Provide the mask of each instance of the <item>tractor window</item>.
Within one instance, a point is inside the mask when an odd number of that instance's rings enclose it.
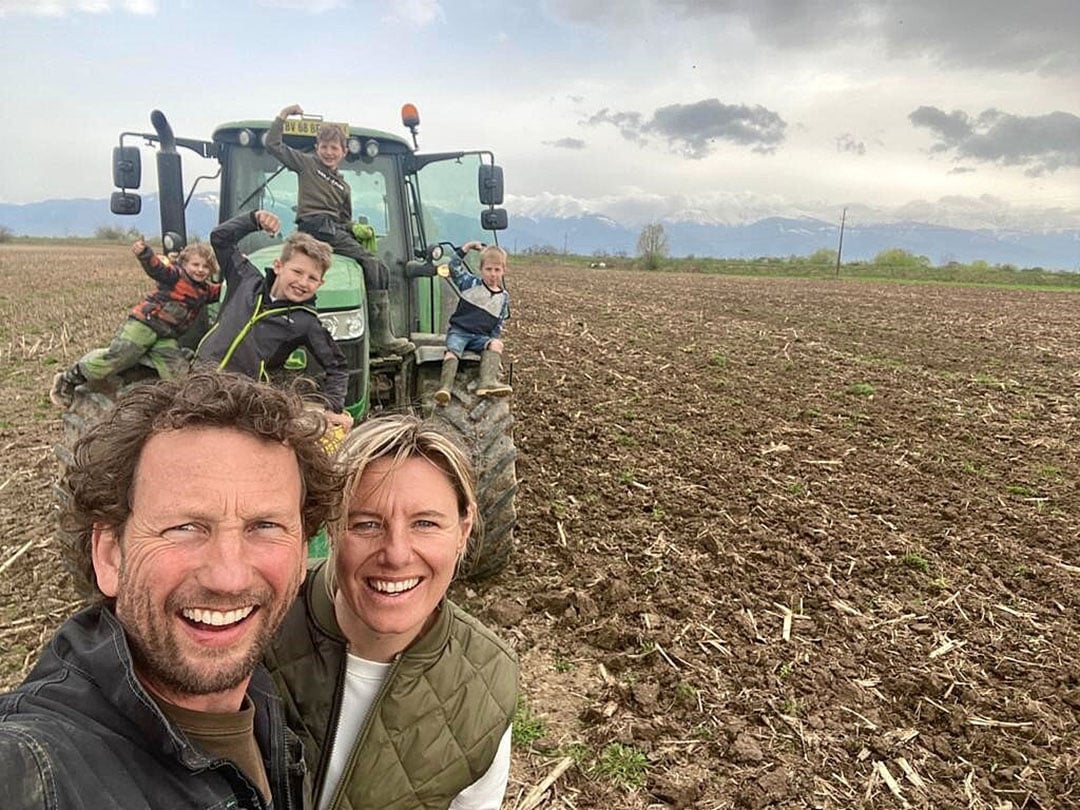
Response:
[[[283,236],[287,236],[295,230],[297,195],[297,177],[263,149],[232,147],[228,153],[228,180],[223,184],[222,217],[228,218],[246,211],[262,209],[271,211],[281,219]],[[405,255],[402,204],[397,185],[393,181],[397,169],[393,158],[381,155],[372,160],[347,159],[338,167],[350,187],[354,221],[365,221],[375,228],[379,255],[393,267],[397,258]],[[241,251],[250,253],[271,243],[271,239],[266,233],[249,234],[240,244]]]
[[[471,154],[455,159],[450,159],[426,164],[419,172],[418,182],[423,209],[424,240],[429,244],[446,241],[459,245],[471,240],[492,241],[491,233],[481,229],[479,217],[482,207],[479,202],[477,179],[481,156],[476,154]]]

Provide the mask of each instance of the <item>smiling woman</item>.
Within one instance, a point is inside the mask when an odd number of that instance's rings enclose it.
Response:
[[[408,415],[371,419],[346,437],[336,457],[347,479],[338,520],[330,526],[330,559],[311,572],[266,661],[287,702],[287,722],[303,739],[308,767],[315,775],[317,808],[379,808],[393,806],[440,808],[499,808],[505,791],[510,765],[510,724],[516,704],[518,666],[515,654],[489,630],[445,598],[478,512],[469,461],[455,443],[429,424]]]

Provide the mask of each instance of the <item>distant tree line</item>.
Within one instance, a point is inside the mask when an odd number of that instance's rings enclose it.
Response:
[[[607,267],[629,269],[633,268],[662,271],[760,276],[806,277],[848,277],[965,283],[975,283],[1080,288],[1080,272],[1048,270],[1038,266],[1021,268],[1009,263],[993,263],[983,260],[960,262],[949,259],[936,266],[929,257],[901,248],[887,248],[868,260],[843,261],[838,267],[836,249],[823,247],[807,255],[765,256],[750,258],[721,258],[688,256],[671,257],[668,239],[661,224],[653,223],[643,227],[639,235],[635,258],[628,262],[626,252],[595,250],[589,258],[584,255],[570,256],[566,250],[547,245],[527,247],[518,254],[540,257],[555,256],[572,260],[612,258]]]
[[[129,243],[141,238],[145,238],[140,230],[134,226],[126,229],[114,226],[103,225],[97,227],[94,232],[93,239],[103,241]],[[13,229],[5,225],[0,225],[0,243],[12,242],[17,236]],[[193,243],[201,241],[199,236],[195,234],[188,234],[188,242]],[[59,237],[62,239],[71,237]]]
[[[114,226],[109,226],[103,225],[95,229],[94,238],[99,240],[124,242],[133,241],[142,238],[142,233],[138,228],[132,227],[124,229]]]

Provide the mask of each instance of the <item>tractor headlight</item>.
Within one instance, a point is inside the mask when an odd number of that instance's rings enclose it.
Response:
[[[319,319],[335,340],[339,341],[356,339],[362,337],[365,331],[365,314],[363,309],[345,311],[320,313]]]

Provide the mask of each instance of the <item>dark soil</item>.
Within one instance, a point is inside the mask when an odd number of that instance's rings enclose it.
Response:
[[[1080,311],[1076,294],[1010,289],[642,273],[625,269],[591,270],[521,257],[511,262],[513,321],[506,335],[512,357],[519,478],[517,549],[510,567],[493,581],[455,588],[455,597],[514,642],[522,658],[524,704],[507,807],[813,808],[890,807],[1054,808],[1080,805],[1080,599],[1080,430]],[[17,683],[54,627],[77,603],[52,547],[54,444],[59,418],[44,396],[55,369],[108,338],[144,285],[125,248],[48,248],[0,247],[0,373],[5,387],[0,407],[0,566],[0,687]],[[525,797],[567,757],[571,761],[536,805]]]

